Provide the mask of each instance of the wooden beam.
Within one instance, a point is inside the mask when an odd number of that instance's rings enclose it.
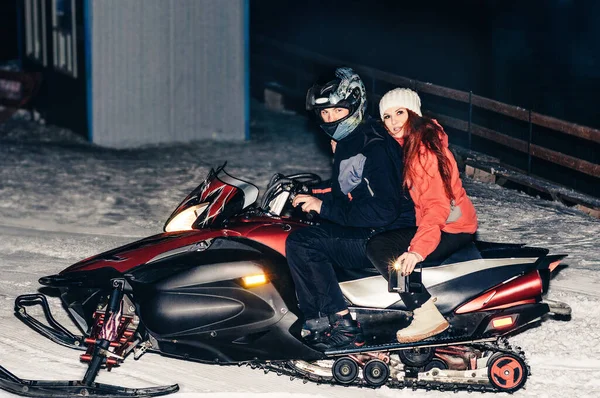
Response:
[[[531,155],[536,157],[565,167],[570,168],[597,178],[600,178],[600,165],[570,156],[533,144],[531,146]]]
[[[416,82],[415,87],[418,91],[446,98],[466,103],[470,102],[469,101],[469,93],[462,91],[436,85],[430,83]]]
[[[600,165],[567,155],[533,144],[529,146],[527,142],[475,124],[471,124],[471,133],[478,136],[525,153],[529,152],[528,148],[530,147],[532,156],[590,175],[600,179]],[[468,132],[468,122],[448,116],[431,112],[427,112],[426,114],[438,120],[441,124],[463,131]]]
[[[529,110],[515,106],[502,103],[498,101],[477,95],[472,95],[472,104],[477,107],[501,114],[527,122],[529,121]]]
[[[592,142],[600,143],[600,130],[568,122],[552,117],[533,112],[532,113],[532,121],[534,124],[549,128],[553,130],[559,131],[569,135],[575,136],[585,140],[594,141]]]
[[[552,117],[533,112],[531,114],[531,120],[533,124],[544,127],[586,140],[600,143],[600,130],[568,122]],[[506,104],[473,94],[472,99],[472,105],[511,117],[525,122],[529,122],[529,111],[523,108]]]

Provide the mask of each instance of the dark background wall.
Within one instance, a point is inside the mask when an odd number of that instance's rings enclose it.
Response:
[[[405,77],[465,91],[568,121],[600,129],[597,94],[600,90],[600,1],[586,0],[462,0],[452,1],[426,0],[409,2],[380,0],[321,0],[283,1],[253,0],[251,4],[251,35],[260,35],[287,43],[349,63],[372,67]],[[600,179],[533,157],[530,164],[526,154],[473,136],[472,148],[499,158],[502,162],[562,184],[600,197]],[[537,126],[533,126],[532,143],[597,164],[600,164],[600,145]],[[474,108],[473,122],[523,140],[529,140],[529,124]],[[421,93],[425,109],[467,120],[468,108],[464,105]],[[310,70],[310,66],[297,61],[279,60],[283,53],[270,52],[259,42],[253,41],[252,54],[258,53],[271,62],[293,63],[299,73]],[[452,143],[467,147],[469,139],[466,133],[447,128]],[[295,91],[306,90],[309,84],[303,81],[295,84]],[[391,87],[383,87],[377,82],[376,92],[381,94]],[[284,80],[279,69],[273,80]],[[377,115],[376,102],[370,112]],[[367,91],[372,82],[366,80]]]
[[[549,0],[545,1],[526,1],[522,2],[504,1],[495,2],[489,17],[492,36],[491,46],[492,68],[489,78],[493,81],[491,96],[497,100],[512,103],[563,119],[597,128],[600,128],[600,114],[597,110],[597,94],[600,90],[600,1]]]
[[[451,1],[427,0],[406,2],[395,0],[311,0],[293,1],[251,0],[251,34],[258,33],[351,62],[374,67],[412,78],[475,93],[577,123],[600,128],[600,114],[597,110],[596,93],[600,92],[600,2],[592,0],[465,0]],[[0,7],[0,62],[18,58],[16,0],[2,0]]]
[[[540,0],[518,1],[513,0],[411,1],[318,0],[284,1],[253,0],[251,4],[251,33],[257,33],[350,62],[374,67],[400,75],[474,93],[596,128],[600,127],[600,112],[596,111],[595,93],[600,90],[600,2],[589,0]]]
[[[0,6],[0,62],[3,61],[18,59],[17,34],[17,15],[16,0],[2,0]]]

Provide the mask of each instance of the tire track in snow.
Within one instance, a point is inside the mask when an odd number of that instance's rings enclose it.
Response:
[[[529,365],[536,369],[562,370],[567,371],[600,371],[600,360],[588,358],[584,362],[562,357],[560,358],[549,356],[536,356],[535,358],[528,360]]]
[[[584,280],[578,279],[567,279],[569,280],[551,281],[550,286],[550,290],[558,290],[571,293],[578,293],[600,298],[600,292],[598,288],[598,283],[595,281]]]
[[[121,229],[119,227],[103,228],[85,228],[69,225],[66,231],[65,226],[53,225],[46,223],[46,227],[41,226],[25,225],[9,224],[0,224],[0,234],[24,237],[36,237],[43,236],[49,233],[55,236],[82,236],[104,238],[115,238],[130,242],[134,239],[139,239],[144,236],[148,236],[162,231],[151,231],[147,233],[138,230],[135,234],[122,233],[118,234],[113,232]]]

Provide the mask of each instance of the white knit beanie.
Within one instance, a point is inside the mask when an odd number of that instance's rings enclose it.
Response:
[[[405,88],[397,88],[387,92],[381,99],[379,105],[380,114],[382,121],[385,110],[393,107],[398,108],[406,108],[416,113],[417,115],[422,116],[421,109],[421,102],[417,93],[411,89]]]

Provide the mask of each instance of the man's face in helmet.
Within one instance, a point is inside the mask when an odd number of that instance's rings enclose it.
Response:
[[[325,108],[320,111],[320,115],[322,119],[325,123],[332,123],[342,119],[350,114],[348,108],[338,107],[333,107],[331,108]]]

